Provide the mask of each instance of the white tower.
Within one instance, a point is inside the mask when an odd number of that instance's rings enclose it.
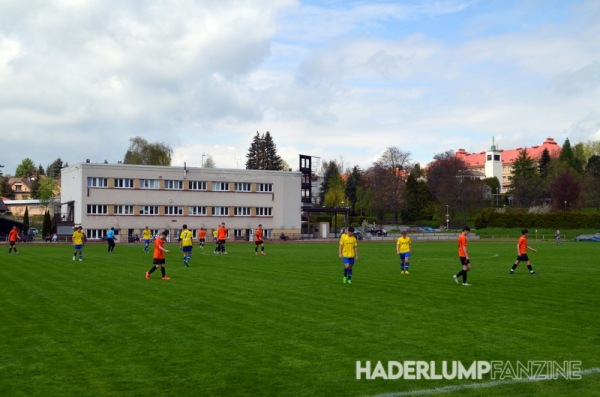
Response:
[[[503,178],[502,177],[503,170],[501,157],[501,153],[498,149],[495,143],[495,138],[493,138],[492,146],[486,153],[485,170],[485,174],[486,178],[496,177],[500,184],[502,190],[503,190],[502,185]]]

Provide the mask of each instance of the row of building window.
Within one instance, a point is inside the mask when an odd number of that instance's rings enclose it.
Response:
[[[106,229],[89,229],[85,230],[87,239],[102,239],[106,237],[108,230]],[[242,238],[246,236],[247,230],[245,229],[233,229],[233,237],[238,238]],[[263,229],[263,237],[268,238],[272,237],[272,229]],[[139,233],[134,231],[133,229],[130,229],[131,237],[136,237],[140,238],[143,232],[142,230],[139,230]],[[153,236],[157,236],[163,230],[153,229],[151,231]],[[212,231],[208,230],[206,240],[208,243],[212,238]],[[198,235],[197,230],[192,228],[193,238],[196,239]],[[174,237],[179,236],[182,230],[174,231]],[[118,230],[114,233],[118,236],[119,235]],[[228,237],[229,235],[232,233],[228,233]]]
[[[184,206],[163,206],[163,213],[160,212],[160,206],[154,205],[139,205],[137,213],[141,215],[184,215]],[[212,209],[211,212],[213,216],[229,216],[230,212],[230,207],[220,206],[209,207],[203,206],[189,206],[187,215],[194,216],[204,216],[208,215],[208,209]],[[87,215],[108,215],[109,205],[99,204],[87,204]],[[114,215],[136,215],[135,208],[133,205],[113,205],[113,211]],[[233,216],[252,216],[252,207],[233,207]],[[256,216],[272,216],[272,207],[255,207],[255,212]]]
[[[235,192],[252,192],[252,183],[244,182],[211,182],[211,191],[230,191],[230,185],[233,185]],[[109,188],[109,178],[97,177],[87,177],[87,187],[104,188]],[[133,189],[137,186],[135,183],[136,179],[126,178],[114,178],[114,188]],[[139,189],[160,189],[160,179],[139,179]],[[184,190],[184,181],[180,180],[164,180],[164,189],[169,190]],[[204,181],[187,181],[187,190],[207,191],[208,182]],[[256,183],[256,192],[273,192],[273,183]]]

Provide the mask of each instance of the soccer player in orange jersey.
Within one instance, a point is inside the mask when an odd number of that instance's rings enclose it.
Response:
[[[204,249],[206,236],[206,231],[202,226],[198,232],[199,243],[201,248]]]
[[[532,268],[531,263],[528,257],[527,252],[527,248],[537,253],[537,250],[529,246],[527,240],[528,230],[523,228],[522,232],[522,236],[519,238],[517,246],[517,257],[515,262],[509,272],[510,275],[513,275],[516,268],[521,261],[527,262],[527,266],[529,271],[532,276],[537,274]]]
[[[472,285],[467,283],[467,273],[471,268],[470,261],[467,248],[467,241],[466,236],[470,233],[470,229],[468,226],[464,226],[462,233],[459,235],[458,242],[458,246],[459,258],[461,262],[462,266],[462,270],[460,272],[453,276],[455,282],[459,285],[459,277],[462,276],[463,283],[461,284],[464,286],[470,286]]]
[[[20,240],[19,233],[16,226],[13,226],[12,230],[9,233],[9,241],[10,247],[8,252],[10,255],[13,249],[16,255],[18,253],[16,245],[17,240]]]
[[[257,229],[255,231],[255,255],[258,256],[258,246],[261,245],[261,255],[265,255],[264,248],[263,230],[261,224],[259,224]]]
[[[227,254],[225,250],[225,245],[228,231],[226,227],[224,221],[219,227],[217,230],[217,253],[220,254]]]
[[[146,273],[146,278],[150,279],[151,275],[156,269],[160,268],[161,270],[163,280],[169,280],[170,278],[166,275],[165,264],[166,262],[165,257],[165,253],[169,253],[170,251],[164,248],[166,238],[168,234],[168,231],[163,231],[158,238],[155,239],[154,244],[153,265],[151,269]]]

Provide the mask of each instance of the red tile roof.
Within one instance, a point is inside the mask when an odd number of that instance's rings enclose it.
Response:
[[[501,154],[501,159],[503,164],[511,164],[518,157],[520,152],[524,149],[527,149],[527,152],[530,157],[536,160],[540,158],[544,149],[547,149],[551,157],[557,157],[560,153],[562,149],[554,140],[553,138],[547,138],[542,145],[538,145],[526,148],[524,147],[508,150],[500,150]],[[455,155],[465,161],[466,165],[470,167],[479,167],[485,165],[485,152],[473,153],[469,153],[464,149],[458,149]]]

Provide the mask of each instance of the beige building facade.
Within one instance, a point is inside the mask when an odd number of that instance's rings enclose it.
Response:
[[[123,242],[140,235],[146,226],[155,234],[168,229],[171,240],[178,235],[185,223],[195,236],[201,227],[207,229],[207,240],[212,240],[212,231],[223,221],[229,230],[229,239],[252,240],[254,230],[261,223],[267,237],[277,236],[281,233],[291,234],[300,233],[301,219],[301,176],[299,172],[151,166],[138,165],[81,163],[63,169],[61,175],[61,217],[83,227],[89,240],[101,240],[110,228],[114,227],[119,241]],[[58,234],[68,234],[64,227]]]

